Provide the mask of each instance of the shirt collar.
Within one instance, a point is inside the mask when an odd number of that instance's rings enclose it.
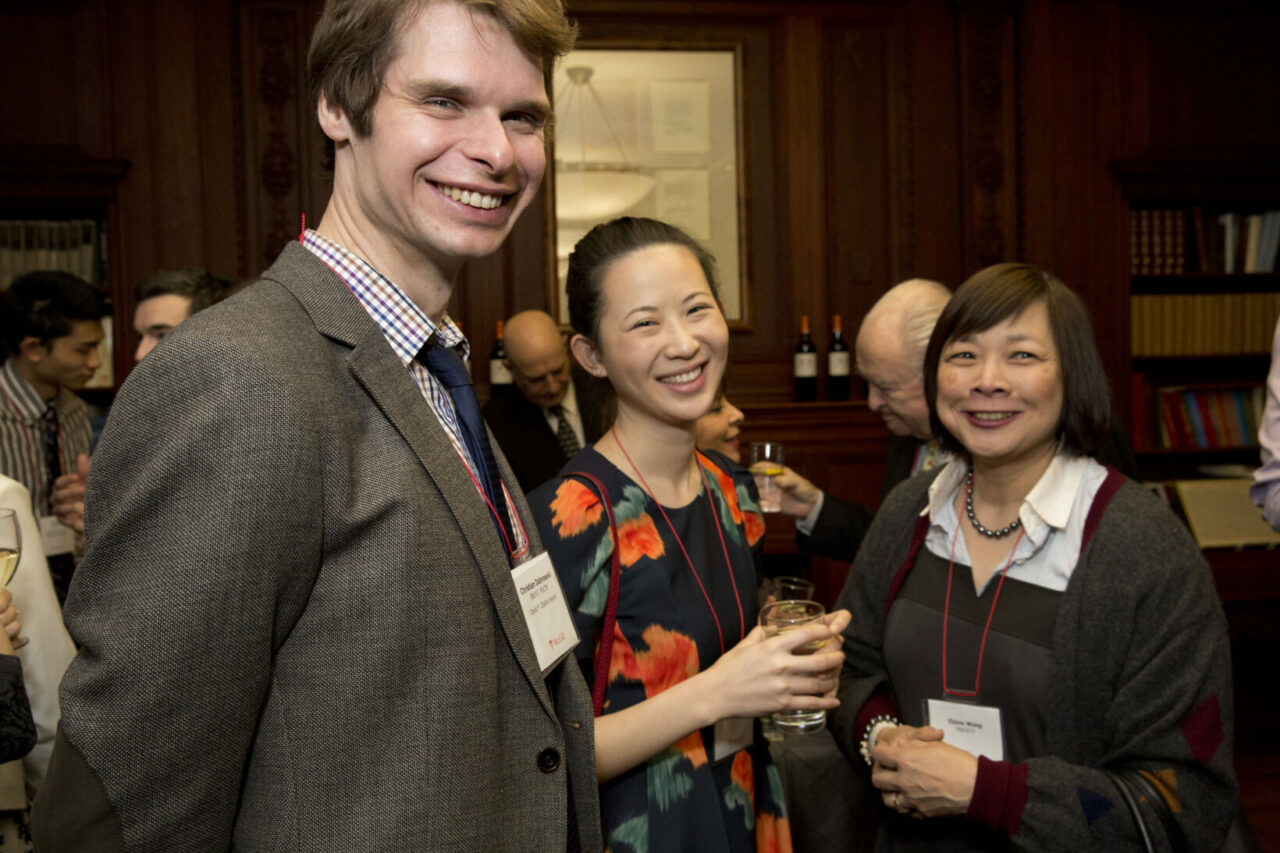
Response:
[[[19,373],[14,357],[9,357],[0,370],[0,380],[4,384],[6,395],[24,419],[33,422],[39,421],[47,408],[51,405],[57,406],[64,389],[59,389],[59,393],[48,404],[43,400],[32,385]]]
[[[1038,547],[1053,529],[1065,529],[1070,521],[1071,511],[1087,470],[1089,461],[1087,457],[1069,455],[1059,448],[1050,464],[1025,499],[1019,513],[1025,536]],[[929,487],[929,500],[920,515],[927,514],[934,523],[941,523],[943,513],[950,510],[957,489],[962,488],[969,471],[969,464],[963,459],[957,456],[945,466]]]
[[[572,380],[570,379],[563,397],[558,405],[561,406],[566,413],[577,414],[576,395]]]
[[[469,342],[456,324],[446,313],[439,324],[434,323],[401,288],[347,248],[324,237],[311,228],[304,232],[303,246],[323,261],[345,282],[380,329],[403,364],[409,365],[434,334],[438,345],[457,349],[465,362],[470,356]]]

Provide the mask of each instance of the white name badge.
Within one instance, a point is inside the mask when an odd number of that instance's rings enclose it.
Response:
[[[54,556],[73,552],[76,544],[76,531],[60,522],[55,516],[39,516],[38,523],[43,547],[46,556]]]
[[[525,617],[528,629],[537,654],[538,663],[544,676],[554,668],[580,641],[554,567],[548,554],[544,552],[516,567],[512,572],[512,577]]]
[[[926,711],[929,725],[944,731],[944,742],[979,756],[984,756],[993,761],[1002,761],[1004,756],[1001,714],[999,707],[983,706],[929,698],[926,702]]]
[[[735,754],[739,751],[750,746],[754,739],[752,718],[727,718],[716,722],[714,728],[714,752],[713,762],[718,762]]]

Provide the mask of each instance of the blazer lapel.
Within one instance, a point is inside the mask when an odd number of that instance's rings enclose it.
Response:
[[[352,373],[384,415],[410,446],[452,513],[486,583],[502,626],[521,666],[547,712],[555,716],[554,705],[546,687],[511,576],[506,552],[465,464],[404,365],[397,358],[382,333],[344,282],[303,247],[290,245],[276,263],[296,265],[292,271],[301,277],[283,276],[282,284],[302,303],[321,334],[352,347],[347,360]],[[503,460],[500,464],[504,481],[534,546],[533,526],[519,488]]]

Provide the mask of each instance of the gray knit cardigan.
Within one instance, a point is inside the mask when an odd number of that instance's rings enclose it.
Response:
[[[1095,501],[1079,561],[1061,601],[1051,649],[1052,685],[1047,729],[1047,755],[1016,764],[980,759],[973,801],[966,817],[1005,831],[1016,848],[1029,851],[1142,850],[1141,842],[1123,800],[1103,769],[1143,769],[1164,795],[1193,852],[1219,849],[1237,800],[1232,755],[1232,686],[1226,623],[1207,564],[1186,529],[1154,495],[1112,470]],[[837,602],[854,615],[845,635],[846,660],[832,726],[842,750],[865,772],[857,747],[870,717],[895,711],[881,651],[885,616],[926,528],[918,523],[935,471],[918,475],[895,488],[875,518]],[[1158,818],[1142,800],[1147,824],[1155,838],[1163,840]]]

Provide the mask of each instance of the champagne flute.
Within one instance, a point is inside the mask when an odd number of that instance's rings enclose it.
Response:
[[[7,586],[17,569],[20,560],[22,548],[21,531],[16,513],[13,509],[0,509],[0,586]],[[12,645],[15,651],[28,643],[28,637],[19,637],[14,639]]]

